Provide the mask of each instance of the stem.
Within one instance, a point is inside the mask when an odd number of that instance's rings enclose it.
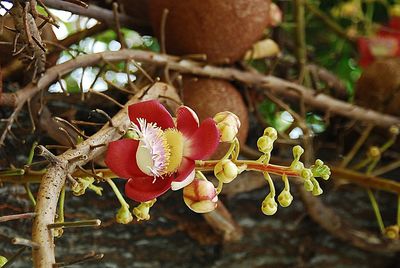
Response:
[[[101,222],[101,220],[97,219],[93,220],[86,220],[71,222],[62,222],[51,224],[48,225],[48,228],[64,228],[83,227],[91,227],[100,226]]]
[[[237,166],[241,166],[245,165],[247,167],[246,170],[250,170],[257,171],[266,172],[282,176],[283,175],[285,174],[289,176],[298,177],[301,175],[294,171],[289,167],[271,164],[265,164],[252,160],[233,160],[231,161],[237,165]],[[203,171],[213,171],[215,166],[220,160],[211,160],[209,161],[196,161],[196,170]]]
[[[303,1],[305,2],[304,4],[306,8],[323,22],[333,31],[340,36],[348,40],[349,41],[354,42],[356,39],[356,37],[351,36],[338,24],[331,18],[328,16],[322,11],[319,8],[312,4],[307,1]]]
[[[373,208],[374,212],[375,215],[380,229],[382,234],[384,233],[385,229],[381,214],[378,203],[377,202],[374,195],[371,190],[372,189],[367,189],[367,192]]]
[[[275,192],[275,187],[271,177],[270,176],[268,172],[265,172],[263,173],[264,177],[268,183],[269,185],[270,191],[270,195],[271,193],[272,198],[275,197],[276,193]]]
[[[373,124],[369,124],[367,128],[364,130],[362,134],[354,145],[350,151],[343,160],[339,167],[343,168],[345,167],[349,164],[366,140],[371,132],[373,128]]]
[[[122,207],[126,207],[129,208],[129,204],[126,202],[124,198],[120,192],[118,188],[115,184],[111,179],[107,178],[106,181],[111,187],[120,203]]]
[[[18,214],[2,216],[0,218],[0,223],[2,222],[11,221],[9,220],[25,219],[32,218],[36,216],[36,213],[30,212],[28,213]]]
[[[61,223],[64,222],[64,211],[65,195],[65,185],[64,185],[61,191],[59,199],[58,216],[57,222]]]
[[[305,14],[304,4],[304,0],[294,0],[295,6],[296,31],[296,38],[297,52],[296,50],[298,64],[299,68],[299,80],[302,81],[304,80],[306,85],[309,83],[307,78],[308,74],[306,67],[307,54],[306,49],[305,27],[304,12]]]
[[[397,210],[397,225],[399,225],[400,227],[400,195],[398,195],[398,199]]]
[[[2,268],[6,268],[11,267],[11,266],[15,261],[27,248],[28,247],[23,247],[21,248],[8,260],[6,264],[2,266]]]

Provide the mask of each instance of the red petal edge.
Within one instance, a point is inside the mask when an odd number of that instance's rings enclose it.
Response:
[[[109,143],[105,158],[105,162],[108,167],[116,174],[120,177],[128,179],[132,177],[139,176],[146,176],[138,167],[136,163],[136,153],[139,141],[131,139],[123,139]]]
[[[217,148],[219,141],[219,132],[216,125],[214,119],[208,118],[201,123],[200,127],[196,131],[190,138],[185,145],[184,152],[184,156],[191,159],[196,160],[201,160],[206,159],[214,153]]]
[[[190,184],[193,180],[195,176],[195,161],[190,159],[184,158],[183,158],[182,162],[177,172],[177,176],[173,181],[171,184],[171,188],[175,191],[180,189]]]
[[[190,108],[186,106],[182,106],[177,109],[176,113],[177,117],[177,127],[179,131],[183,133],[184,136],[188,138],[198,129],[199,125],[199,120],[196,113]]]
[[[128,180],[128,181],[125,185],[125,194],[131,199],[138,202],[145,202],[153,199],[163,194],[169,190],[171,185],[172,177],[157,178],[154,182],[154,178],[148,176],[146,177],[136,177]]]
[[[128,111],[130,120],[138,126],[137,118],[144,118],[147,122],[156,123],[158,127],[161,127],[162,129],[173,128],[174,124],[173,120],[170,114],[163,105],[159,102],[155,100],[148,100],[150,101],[145,101],[134,104],[128,107]]]

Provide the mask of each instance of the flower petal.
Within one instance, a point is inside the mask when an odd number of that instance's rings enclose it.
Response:
[[[184,157],[186,157],[195,160],[200,160],[205,159],[211,156],[215,151],[218,145],[219,141],[219,132],[217,128],[216,124],[214,120],[209,118],[202,122],[200,126],[186,142],[184,146]]]
[[[159,102],[155,100],[148,100],[150,101],[145,101],[130,105],[128,109],[130,120],[134,123],[139,126],[137,119],[142,118],[146,119],[146,121],[152,123],[156,123],[158,127],[161,127],[162,129],[173,128],[174,124],[173,120],[170,114],[163,105]]]
[[[139,176],[145,176],[145,174],[141,171],[137,165],[136,160],[136,152],[138,147],[139,141],[131,139],[123,139],[109,143],[105,158],[105,162],[108,167],[116,174],[120,177],[128,179],[132,177]]]
[[[183,158],[182,162],[177,172],[177,177],[175,178],[171,184],[171,189],[175,191],[180,189],[188,185],[194,180],[195,176],[195,161],[191,160],[192,159]]]
[[[198,129],[199,125],[199,120],[197,114],[190,108],[186,106],[182,106],[178,108],[176,113],[177,117],[177,127],[179,131],[183,133],[184,136],[189,137]]]
[[[131,199],[138,202],[145,202],[153,199],[161,195],[170,189],[173,177],[159,177],[154,180],[154,178],[149,176],[145,176],[141,177],[136,177],[129,179],[125,186],[125,194]]]

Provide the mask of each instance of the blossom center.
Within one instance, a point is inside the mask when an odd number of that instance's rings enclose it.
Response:
[[[136,161],[139,168],[142,172],[150,176],[159,177],[167,173],[167,168],[169,163],[170,155],[170,147],[167,142],[166,136],[160,127],[159,127],[154,123],[148,123],[145,119],[139,118],[138,120],[139,126],[133,123],[131,129],[137,132],[140,142],[136,154]]]
[[[176,172],[179,167],[181,163],[183,158],[184,140],[182,133],[180,132],[176,129],[167,129],[164,133],[165,136],[168,144],[169,145],[170,153],[169,163],[167,167],[167,172],[170,173]]]

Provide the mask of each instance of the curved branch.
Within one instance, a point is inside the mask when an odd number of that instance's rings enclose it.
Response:
[[[76,14],[92,18],[105,23],[113,27],[115,23],[113,11],[99,7],[94,5],[90,5],[86,8],[75,4],[64,1],[56,0],[43,0],[43,3],[48,7],[56,9],[68,11]],[[124,14],[119,14],[119,19],[121,24],[132,28],[143,33],[147,33],[151,32],[151,28],[148,22],[136,19],[131,17]]]

